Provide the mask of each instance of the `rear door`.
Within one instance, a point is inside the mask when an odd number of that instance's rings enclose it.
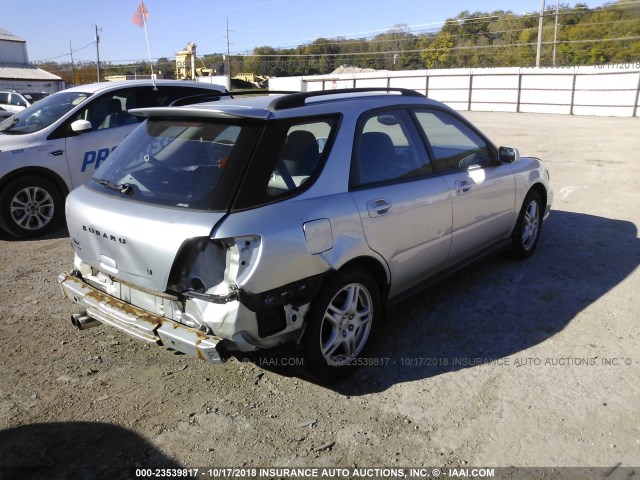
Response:
[[[441,177],[435,176],[429,157],[411,116],[404,109],[374,111],[361,119],[356,134],[350,183],[352,196],[357,206],[368,245],[385,259],[391,272],[391,296],[413,286],[439,270],[448,258],[451,240],[452,214],[451,194],[447,182]]]
[[[453,262],[492,244],[498,240],[509,236],[515,220],[515,179],[510,165],[500,163],[495,157],[492,146],[468,124],[450,113],[435,109],[416,109],[414,114],[427,139],[432,156],[434,169],[443,176],[451,192],[453,211],[453,225],[450,261]]]

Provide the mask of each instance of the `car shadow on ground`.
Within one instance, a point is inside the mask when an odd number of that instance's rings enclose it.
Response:
[[[640,265],[640,244],[637,227],[631,222],[563,211],[553,211],[545,225],[538,251],[527,261],[513,260],[504,255],[490,258],[405,302],[389,311],[386,324],[380,331],[368,356],[379,364],[358,369],[352,377],[333,386],[337,391],[346,395],[366,394],[384,390],[395,384],[427,378],[507,357],[516,357],[520,352],[547,340],[566,327],[580,312],[599,299],[631,274]]]
[[[0,241],[17,242],[37,241],[46,240],[58,239],[65,238],[69,237],[69,233],[66,226],[56,228],[56,229],[44,235],[32,238],[23,239],[15,237],[7,233],[0,229]]]
[[[458,273],[443,282],[418,293],[401,304],[390,309],[363,363],[351,376],[328,387],[342,394],[352,396],[384,391],[395,384],[423,379],[518,355],[522,351],[547,340],[563,329],[584,309],[599,299],[633,272],[640,263],[640,242],[636,226],[631,222],[563,211],[553,211],[543,229],[541,245],[531,259],[520,261],[498,254]],[[281,374],[293,374],[290,369],[272,369]]]
[[[163,469],[182,468],[179,463],[169,458],[137,433],[111,424],[87,422],[63,422],[27,425],[0,431],[0,477],[4,480],[52,479],[91,478],[127,479],[136,478],[135,468],[159,468]]]

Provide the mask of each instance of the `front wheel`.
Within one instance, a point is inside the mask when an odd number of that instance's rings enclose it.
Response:
[[[529,257],[534,253],[539,241],[542,225],[542,216],[543,208],[540,196],[536,191],[532,190],[526,196],[512,236],[512,245],[511,252],[518,258],[524,259]]]
[[[359,363],[381,314],[381,298],[379,286],[368,272],[357,270],[348,270],[338,274],[329,282],[312,303],[308,324],[304,340],[308,366],[311,373],[321,381],[333,381],[345,376]]]
[[[8,233],[19,238],[31,238],[47,233],[57,226],[63,216],[63,197],[58,189],[51,181],[38,177],[24,177],[12,181],[4,188],[0,198],[0,226]]]

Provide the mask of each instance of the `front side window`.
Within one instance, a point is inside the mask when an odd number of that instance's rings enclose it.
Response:
[[[142,119],[127,112],[128,110],[137,107],[137,103],[134,89],[127,89],[105,94],[94,100],[85,108],[79,111],[72,120],[87,120],[91,123],[93,131],[113,128],[138,123]]]
[[[416,117],[430,145],[433,156],[434,168],[438,171],[448,171],[486,165],[491,159],[486,142],[468,126],[461,121],[448,113],[437,110],[424,110],[415,112]]]
[[[361,120],[354,147],[354,157],[352,163],[351,185],[356,186],[406,179],[432,173],[431,165],[420,139],[412,124],[410,116],[404,110],[396,110],[373,113]]]
[[[255,128],[238,124],[214,121],[150,119],[130,134],[125,140],[103,164],[90,184],[91,188],[139,202],[202,210],[225,210],[238,183],[237,172],[242,172],[247,150],[253,145]]]

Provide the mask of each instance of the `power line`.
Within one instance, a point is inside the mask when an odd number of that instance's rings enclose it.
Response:
[[[92,41],[84,46],[63,54],[57,56],[44,59],[40,60],[34,61],[34,63],[40,63],[71,55],[74,53],[81,51],[95,44],[95,41]]]
[[[428,31],[433,31],[440,30],[434,26],[440,25],[444,26],[447,23],[458,23],[458,26],[489,19],[496,19],[493,23],[506,21],[523,20],[537,20],[539,16],[539,12],[531,12],[515,13],[508,11],[501,14],[494,14],[478,16],[471,16],[460,18],[451,18],[444,20],[433,22],[408,25],[405,27],[409,29],[418,27],[433,26],[434,28],[423,30],[418,30],[415,32]],[[636,5],[640,5],[640,0],[634,0],[624,3],[607,4],[603,6],[592,9],[587,6],[583,6],[577,5],[572,8],[558,11],[559,16],[575,15],[584,12],[598,12],[610,10],[625,10]],[[378,32],[378,34],[357,38],[350,38],[356,40],[374,38],[382,33],[388,32],[392,29],[387,28],[385,29],[380,29],[331,35],[328,39],[334,39],[352,37],[355,35]],[[312,43],[319,38],[314,39],[298,40],[298,45],[293,45],[278,47],[271,47],[277,50],[282,50],[295,48]],[[545,9],[543,15],[545,17],[555,16],[555,12],[550,9]],[[237,51],[232,53],[238,55],[244,53],[241,51]]]
[[[440,29],[435,27],[410,31],[411,28],[457,23],[458,27],[471,26],[475,23],[490,19],[495,19],[489,23],[493,25],[501,22],[536,21],[537,12],[518,14],[506,12],[499,14],[472,16],[436,22],[416,24],[411,26],[405,26],[408,32],[394,32],[392,28],[385,31],[391,35],[398,33],[397,38],[379,38],[380,34],[370,37],[322,42],[319,46],[327,46],[336,45],[341,47],[360,43],[373,44],[393,42],[398,46],[408,42],[431,38],[427,35]],[[460,45],[449,48],[432,48],[427,45],[423,48],[406,50],[402,49],[359,52],[344,52],[309,54],[285,52],[280,50],[304,48],[308,46],[313,47],[314,43],[306,45],[298,45],[290,48],[280,47],[271,47],[276,53],[260,55],[250,53],[230,53],[243,58],[254,58],[258,57],[275,58],[310,58],[326,56],[349,57],[358,57],[404,53],[418,53],[427,49],[431,51],[456,51],[477,49],[482,50],[501,48],[529,47],[533,43],[495,43],[488,45]],[[640,4],[640,0],[634,0],[623,4],[609,4],[594,9],[584,6],[577,6],[572,9],[559,10],[558,15],[563,16],[579,14],[583,12],[594,12],[607,11],[612,9],[623,10]],[[485,36],[489,38],[508,33],[522,32],[524,29],[510,29],[482,32],[454,33],[450,34],[451,38],[472,38],[476,36]],[[579,44],[589,43],[638,40],[638,36],[630,36],[604,39],[558,40],[558,44]],[[638,19],[623,19],[599,22],[570,24],[559,24],[564,30],[582,27],[632,22]],[[95,44],[95,40],[71,52],[79,52]],[[43,62],[69,56],[70,52],[61,55],[38,61]],[[111,63],[129,63],[143,61],[141,60],[112,60]],[[544,11],[544,16],[555,16],[555,12],[548,9]],[[554,42],[542,42],[542,45],[549,45]],[[550,28],[554,25],[544,25],[543,28]],[[155,61],[165,57],[154,57]],[[372,30],[368,32],[383,31],[381,30]],[[498,42],[502,39],[492,39]],[[227,55],[231,52],[227,48]],[[116,68],[113,64],[109,68]],[[227,30],[227,41],[229,33]]]

